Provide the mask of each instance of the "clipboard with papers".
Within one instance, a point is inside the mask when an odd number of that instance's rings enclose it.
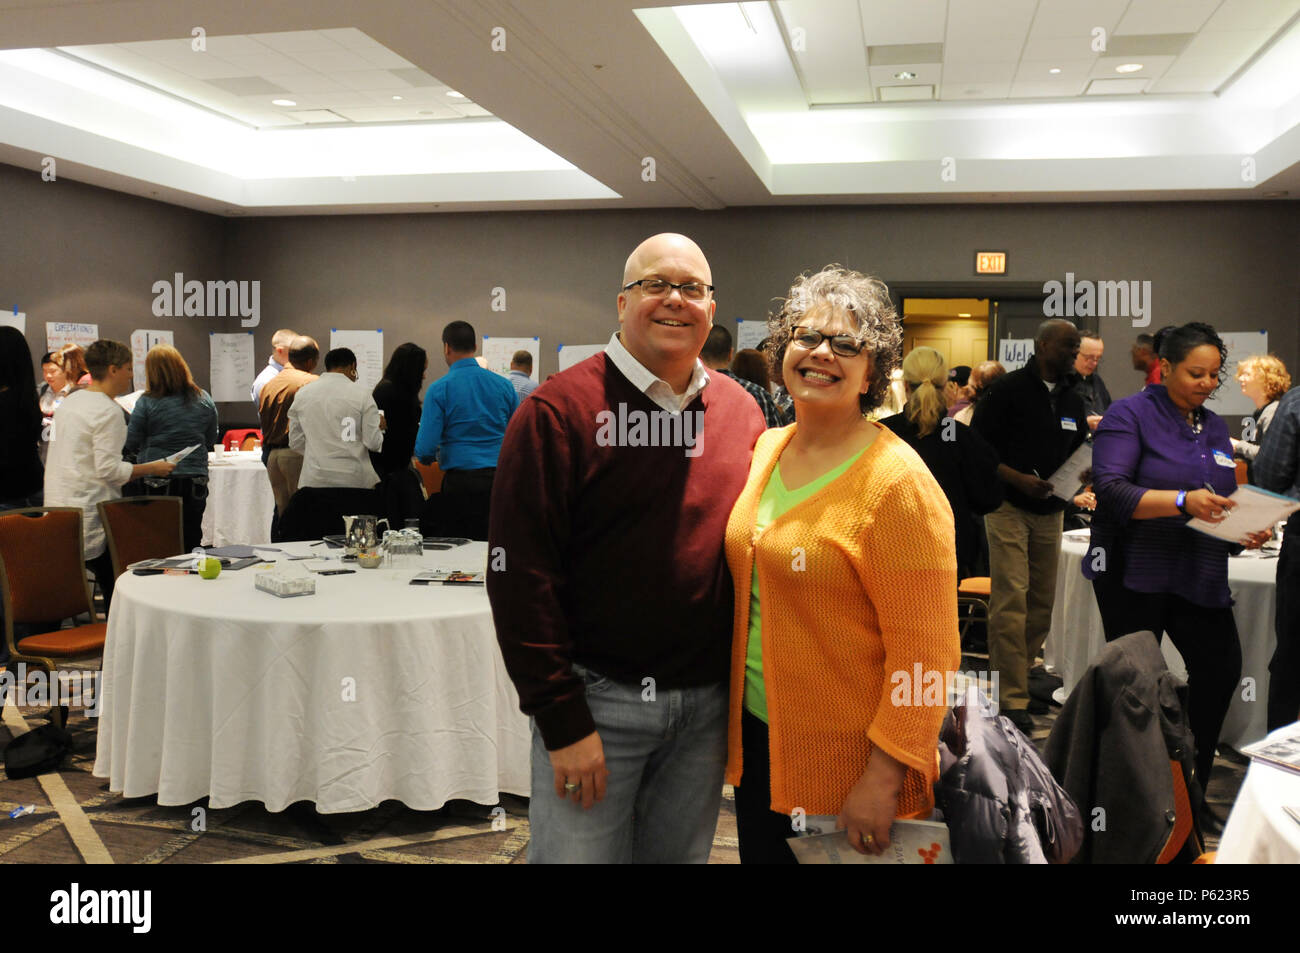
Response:
[[[1300,501],[1247,484],[1241,486],[1228,498],[1237,505],[1228,510],[1224,519],[1216,523],[1197,518],[1190,520],[1186,525],[1192,529],[1210,536],[1230,542],[1239,543],[1247,536],[1267,529],[1300,509]]]
[[[1071,502],[1084,482],[1084,475],[1092,466],[1092,445],[1084,441],[1047,480],[1052,486],[1052,495],[1067,502]]]

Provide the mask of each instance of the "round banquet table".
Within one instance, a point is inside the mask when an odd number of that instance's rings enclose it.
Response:
[[[196,575],[122,576],[117,583],[104,653],[95,775],[109,778],[109,789],[129,798],[156,794],[161,805],[184,805],[207,796],[214,809],[254,800],[277,812],[298,801],[312,801],[321,813],[361,811],[393,798],[417,810],[434,810],[453,798],[495,805],[499,792],[529,795],[530,728],[503,664],[483,586],[410,586],[415,569],[357,569],[354,575],[316,576],[316,594],[285,599],[254,589],[255,565],[205,581]],[[486,565],[486,543],[476,542],[443,552],[425,552],[421,567],[482,571]],[[340,551],[305,543],[288,543],[279,556]]]
[[[1220,839],[1215,863],[1300,864],[1300,824],[1283,810],[1286,805],[1300,810],[1300,775],[1253,760],[1248,770]],[[1289,725],[1271,734],[1279,738],[1296,731],[1296,725]]]
[[[1275,618],[1277,558],[1242,556],[1229,558],[1229,583],[1242,651],[1242,679],[1254,679],[1253,696],[1240,684],[1225,720],[1219,739],[1236,750],[1267,735],[1268,665],[1276,644]],[[1063,678],[1065,693],[1070,691],[1105,644],[1104,631],[1091,582],[1083,577],[1081,567],[1089,543],[1087,534],[1063,536],[1050,632],[1045,644],[1044,661]],[[1168,636],[1160,642],[1169,669],[1185,680],[1186,666]]]
[[[274,498],[260,450],[224,453],[220,462],[209,452],[209,494],[202,522],[202,538],[207,546],[217,547],[233,544],[262,544],[270,542],[270,526],[274,509]]]

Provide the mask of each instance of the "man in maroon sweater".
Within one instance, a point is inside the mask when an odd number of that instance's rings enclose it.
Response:
[[[693,240],[665,233],[645,240],[627,260],[618,305],[620,326],[605,351],[546,381],[513,415],[502,446],[491,504],[488,592],[504,661],[533,727],[530,862],[706,862],[719,808],[726,749],[727,686],[734,595],[722,548],[726,521],[746,479],[752,449],[765,424],[754,400],[732,380],[708,373],[698,359],[716,308],[709,265]]]

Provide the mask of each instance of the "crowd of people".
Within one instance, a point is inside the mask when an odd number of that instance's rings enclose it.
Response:
[[[473,326],[453,320],[441,332],[446,372],[420,395],[430,358],[417,343],[398,345],[372,391],[357,383],[357,355],[284,328],[274,333],[270,359],[250,387],[275,504],[272,538],[292,537],[307,491],[365,491],[392,523],[417,519],[424,530],[483,539],[507,555],[507,570],[488,573],[487,591],[502,655],[532,729],[531,862],[705,861],[711,847],[723,781],[734,785],[741,861],[791,863],[792,811],[833,818],[857,851],[885,851],[894,818],[931,816],[942,706],[891,703],[896,672],[954,672],[961,662],[955,600],[959,579],[989,576],[988,663],[1000,674],[1000,710],[1024,733],[1032,729],[1029,673],[1049,631],[1065,519],[1087,523],[1101,560],[1085,560],[1108,641],[1142,629],[1170,637],[1188,664],[1188,712],[1203,786],[1242,663],[1226,577],[1230,554],[1268,541],[1268,529],[1231,544],[1185,529],[1188,517],[1220,522],[1232,506],[1238,458],[1261,487],[1300,498],[1300,392],[1275,356],[1239,361],[1238,383],[1258,409],[1240,441],[1204,403],[1218,387],[1227,349],[1212,326],[1194,322],[1140,337],[1131,352],[1144,389],[1114,402],[1100,375],[1103,339],[1060,318],[1041,323],[1028,362],[1012,371],[993,361],[951,368],[935,348],[915,347],[902,359],[902,329],[881,281],[835,265],[794,281],[758,349],[735,351],[731,333],[716,323],[711,269],[700,247],[684,235],[658,234],[627,257],[617,300],[619,327],[602,352],[537,386],[529,352],[515,353],[508,378],[483,367]],[[109,604],[114,584],[95,507],[130,485],[182,498],[185,547],[199,546],[207,486],[207,452],[168,460],[184,448],[218,442],[217,408],[175,347],[149,350],[143,391],[129,413],[113,400],[131,389],[131,349],[108,339],[43,355],[40,389],[23,335],[0,327],[0,414],[8,453],[0,470],[0,509],[44,505],[82,508],[86,560]],[[1278,648],[1271,665],[1270,728],[1300,715],[1300,529],[1286,537],[1278,568]],[[1048,478],[1086,441],[1093,461],[1082,487],[1055,487]],[[689,440],[643,439],[598,424],[611,415],[649,420],[652,433],[694,434]],[[440,500],[423,500],[420,468],[436,462],[443,474]],[[691,414],[695,427],[658,425]]]

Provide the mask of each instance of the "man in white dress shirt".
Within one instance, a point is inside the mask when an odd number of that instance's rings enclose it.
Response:
[[[317,380],[302,387],[289,410],[289,447],[304,454],[298,486],[371,489],[380,481],[367,454],[382,450],[384,421],[370,392],[357,382],[356,356],[348,347],[329,350],[325,357],[325,373]]]
[[[115,398],[130,391],[134,364],[131,349],[118,341],[98,340],[86,349],[84,358],[92,380],[87,388],[70,393],[55,411],[49,433],[49,450],[44,477],[44,498],[46,507],[77,507],[83,511],[83,556],[100,586],[108,609],[115,580],[96,503],[119,498],[123,484],[143,476],[167,476],[177,464],[162,460],[133,465],[122,458],[127,435],[126,417]]]
[[[259,406],[261,389],[266,383],[277,375],[288,364],[288,351],[298,333],[290,329],[280,329],[273,334],[272,341],[273,352],[266,365],[257,376],[251,386],[251,397],[255,407]]]

